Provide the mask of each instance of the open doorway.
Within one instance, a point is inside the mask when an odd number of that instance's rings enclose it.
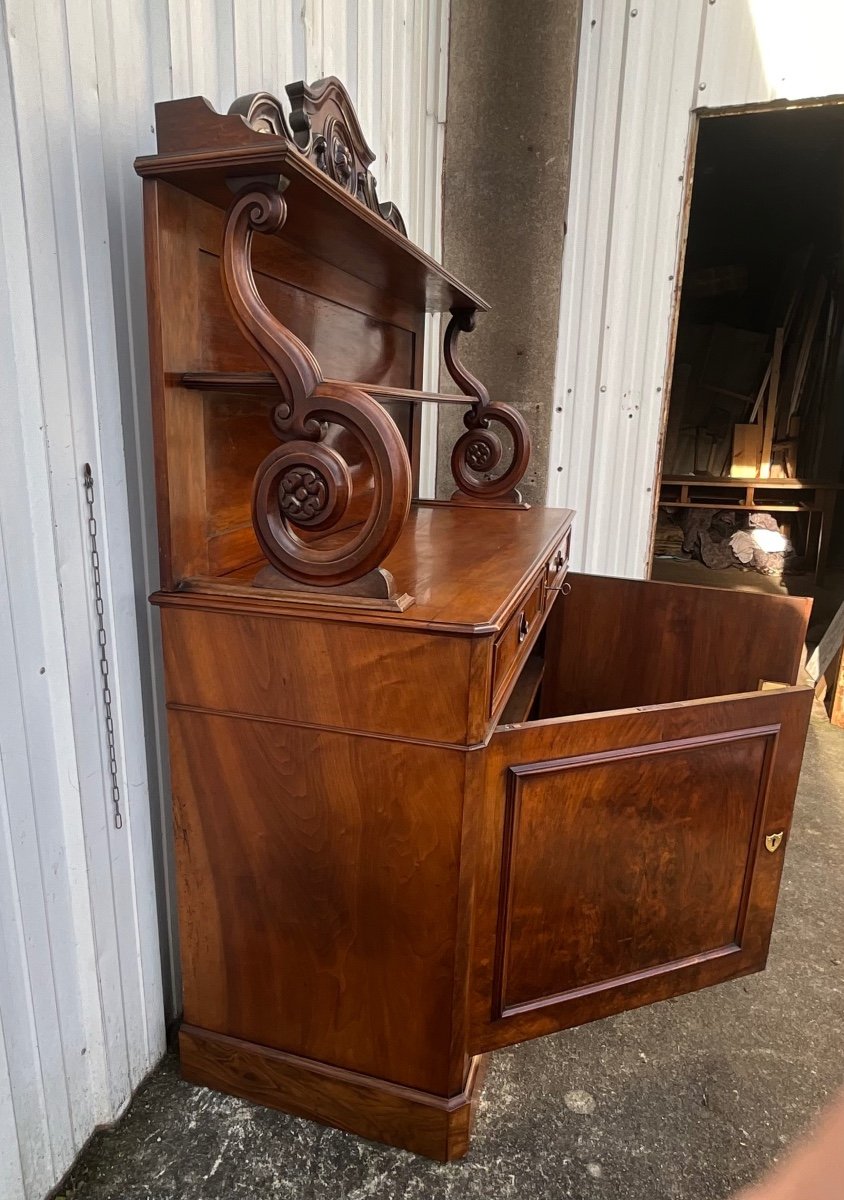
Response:
[[[699,120],[682,289],[680,297],[651,572],[658,579],[815,596],[815,642],[829,624],[844,598],[844,285],[844,103],[706,116]]]

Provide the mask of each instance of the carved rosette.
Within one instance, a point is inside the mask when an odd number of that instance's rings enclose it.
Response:
[[[226,218],[221,265],[223,290],[239,330],[269,366],[283,394],[272,415],[273,428],[283,443],[261,463],[254,478],[252,508],[253,526],[262,551],[278,571],[301,584],[332,586],[347,584],[378,568],[397,540],[408,515],[411,495],[411,468],[404,442],[392,418],[370,395],[355,387],[324,382],[318,363],[307,347],[268,310],[257,290],[251,264],[251,245],[254,232],[272,233],[282,226],[287,212],[283,197],[269,185],[256,183],[234,198]],[[326,531],[340,524],[348,512],[354,489],[349,464],[325,438],[330,426],[339,426],[358,442],[370,467],[373,484],[367,513],[326,545],[301,536],[300,531]]]
[[[461,362],[456,351],[456,343],[461,332],[471,332],[475,326],[475,311],[468,309],[454,309],[444,337],[444,358],[449,374],[463,393],[475,400],[471,408],[464,416],[465,433],[456,441],[451,458],[452,474],[460,490],[474,499],[496,499],[514,494],[513,499],[520,500],[515,488],[522,478],[530,460],[531,446],[529,429],[521,414],[511,406],[490,400],[488,390]],[[512,441],[512,453],[509,462],[502,473],[491,478],[487,474],[499,467],[504,453],[501,440],[496,432],[489,426],[496,422],[507,430]]]

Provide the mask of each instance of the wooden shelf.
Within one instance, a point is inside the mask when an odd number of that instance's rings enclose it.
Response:
[[[814,511],[811,505],[790,505],[755,503],[749,506],[745,501],[731,500],[726,496],[722,502],[714,501],[705,502],[699,501],[686,501],[662,498],[658,502],[660,507],[665,507],[691,509],[734,510],[777,512],[803,512]]]
[[[798,489],[827,488],[843,488],[841,484],[808,481],[796,478],[778,478],[750,477],[746,478],[702,475],[686,475],[684,476],[664,476],[661,480],[661,485],[685,486],[692,487],[711,486],[716,488],[745,489],[749,487],[772,490],[777,490],[781,488]]]
[[[270,373],[255,372],[250,373],[194,372],[187,372],[175,378],[183,387],[202,391],[220,391],[250,394],[276,394],[279,389],[275,377]],[[389,400],[402,400],[412,403],[456,404],[465,407],[473,401],[468,396],[412,390],[356,381],[325,380],[330,384],[342,384],[359,389],[374,397]]]
[[[486,311],[490,306],[378,214],[369,209],[317,167],[286,138],[252,130],[240,116],[216,113],[202,97],[156,105],[159,154],[137,158],[134,167],[143,178],[160,180],[193,194],[225,212],[237,191],[250,180],[283,180],[288,216],[279,236],[305,254],[316,256],[380,290],[425,311],[446,312],[455,307]]]

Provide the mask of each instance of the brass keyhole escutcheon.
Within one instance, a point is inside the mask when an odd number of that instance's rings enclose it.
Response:
[[[770,853],[774,853],[778,849],[782,842],[784,835],[784,830],[776,833],[768,834],[765,839],[765,844],[766,848]]]

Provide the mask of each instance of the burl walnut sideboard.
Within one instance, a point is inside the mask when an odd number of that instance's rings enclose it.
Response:
[[[796,683],[809,606],[806,600],[568,573],[573,512],[525,505],[516,489],[530,458],[529,433],[519,412],[491,395],[460,361],[459,343],[486,304],[408,240],[398,210],[378,199],[370,152],[344,87],[335,78],[288,87],[289,107],[264,92],[238,100],[224,116],[199,97],[157,105],[158,154],[142,158],[161,574],[160,606],[166,674],[184,989],[180,1050],[184,1078],[444,1161],[465,1154],[486,1052],[763,969],[766,959],[812,695]],[[439,503],[416,496],[423,405],[461,404],[466,428],[453,449],[454,498]],[[426,313],[449,312],[443,360],[461,395],[420,391]]]

